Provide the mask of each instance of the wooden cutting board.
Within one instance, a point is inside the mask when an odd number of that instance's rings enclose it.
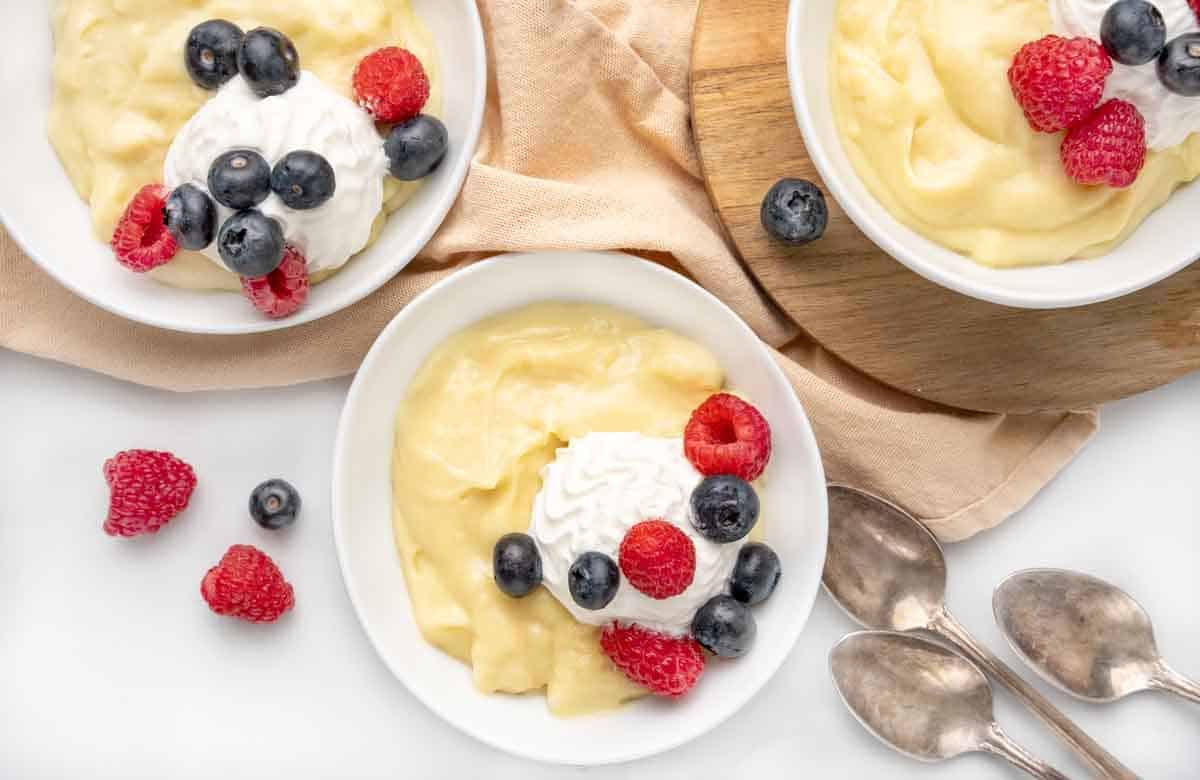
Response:
[[[913,395],[966,409],[1014,412],[1084,408],[1156,387],[1200,367],[1200,263],[1147,290],[1107,303],[1067,310],[1037,311],[1012,309],[971,299],[928,282],[877,249],[830,199],[831,221],[824,239],[806,247],[791,250],[768,240],[758,220],[762,197],[776,180],[787,175],[821,182],[806,152],[790,103],[785,62],[787,0],[702,0],[695,33],[691,91],[694,131],[710,197],[742,258],[776,302],[821,344],[867,374]]]

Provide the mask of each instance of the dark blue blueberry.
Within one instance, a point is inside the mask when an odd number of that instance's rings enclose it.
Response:
[[[724,658],[735,658],[744,655],[750,648],[756,636],[756,622],[748,607],[730,596],[719,595],[709,600],[695,615],[692,625],[692,632],[696,641],[711,653]]]
[[[218,237],[218,248],[220,256],[229,269],[243,277],[256,278],[265,276],[275,270],[282,262],[285,246],[283,231],[278,222],[256,210],[247,210],[233,215],[222,225]]]
[[[568,578],[569,588],[574,601],[581,607],[592,611],[603,609],[615,598],[619,585],[619,570],[617,564],[608,556],[598,552],[586,552],[578,557],[569,569]]]
[[[1159,56],[1166,44],[1166,26],[1163,16],[1154,4],[1145,0],[1119,0],[1108,9],[1103,18],[1100,32],[1101,42],[1111,58],[1118,63],[1130,66],[1138,66],[1151,62]]]
[[[701,535],[714,542],[721,543],[735,542],[748,535],[757,522],[760,507],[758,497],[752,486],[744,480],[733,476],[719,475],[707,477],[698,485],[691,496],[692,524]]]
[[[413,181],[426,177],[439,167],[448,150],[448,134],[445,125],[435,117],[422,114],[394,126],[385,141],[384,150],[390,162],[390,172],[393,177],[406,181]]]
[[[502,537],[496,544],[493,551],[494,580],[501,591],[514,598],[520,598],[529,594],[542,582],[543,572],[541,558],[534,541],[529,535],[521,533],[511,533]]]
[[[814,183],[805,180],[786,178],[776,183],[768,192],[762,203],[760,217],[763,226],[770,235],[786,244],[803,245],[821,238],[826,228],[828,220],[828,209],[823,193]]]
[[[1169,91],[1188,97],[1200,96],[1200,33],[1187,33],[1176,38],[1169,42],[1160,55],[1157,65],[1158,78]]]
[[[258,152],[243,149],[229,151],[216,158],[210,168],[207,179],[209,191],[217,202],[234,210],[244,210],[258,205],[269,196],[271,189],[271,166]]]
[[[174,190],[168,198],[164,208],[164,222],[166,227],[182,248],[197,251],[207,248],[216,236],[217,209],[215,204],[208,194],[192,184],[184,184]]]
[[[302,504],[301,498],[295,487],[281,479],[271,479],[260,484],[252,491],[249,501],[249,513],[256,523],[266,529],[275,530],[291,525],[296,519]]]
[[[298,210],[314,209],[328,201],[334,194],[336,187],[335,173],[329,162],[320,154],[305,150],[297,150],[289,153],[275,165],[271,175],[270,183],[272,191],[281,198],[288,207]]]
[[[192,29],[188,37],[185,48],[185,65],[193,81],[204,89],[215,90],[238,74],[238,53],[243,40],[243,31],[236,25],[220,18],[204,22]]]
[[[238,53],[238,67],[250,88],[261,98],[282,94],[297,84],[300,73],[300,59],[292,41],[280,31],[265,27],[259,27],[245,34]]]
[[[750,606],[762,603],[772,595],[781,577],[781,566],[779,557],[770,547],[762,543],[748,543],[739,552],[730,581],[730,595],[738,601]]]

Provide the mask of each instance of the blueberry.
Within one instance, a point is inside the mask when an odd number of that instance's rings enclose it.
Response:
[[[283,231],[278,222],[256,210],[247,210],[233,215],[222,225],[218,237],[218,248],[221,259],[229,269],[243,277],[254,278],[263,277],[275,270],[282,262],[285,246]]]
[[[217,202],[235,210],[250,209],[269,197],[271,181],[271,166],[259,153],[249,150],[232,150],[217,157],[210,167],[207,180],[209,191]]]
[[[1113,60],[1124,65],[1135,66],[1146,64],[1158,57],[1166,42],[1166,26],[1163,16],[1154,4],[1145,0],[1120,0],[1108,8],[1103,18],[1100,33],[1101,40],[1105,49]]]
[[[719,657],[734,658],[742,656],[750,649],[756,635],[756,622],[748,607],[735,599],[724,595],[719,595],[709,600],[695,615],[692,624],[692,632],[695,639],[701,646]]]
[[[541,558],[534,541],[529,535],[521,533],[511,533],[502,537],[496,544],[493,551],[494,580],[501,591],[512,597],[521,598],[533,591],[542,581],[543,574]]]
[[[1158,78],[1169,91],[1188,97],[1200,96],[1200,33],[1187,33],[1176,38],[1169,42],[1160,54],[1157,66]]]
[[[778,556],[767,544],[757,543],[749,543],[740,549],[730,581],[730,594],[738,601],[750,606],[764,602],[772,595],[781,577],[781,564]]]
[[[692,524],[701,535],[714,542],[721,543],[736,542],[750,533],[757,521],[759,513],[759,500],[753,486],[738,477],[723,475],[707,477],[696,487],[691,496]]]
[[[236,25],[221,18],[204,22],[192,29],[188,37],[185,48],[185,63],[189,74],[194,82],[203,89],[215,90],[238,74],[238,53],[244,37],[242,30]]]
[[[270,530],[277,530],[292,524],[295,520],[301,508],[301,498],[295,487],[281,479],[271,479],[260,484],[252,492],[249,499],[249,511],[251,516],[258,525]]]
[[[270,184],[273,192],[280,197],[288,207],[298,210],[314,209],[328,201],[334,194],[336,187],[336,179],[334,169],[322,155],[310,151],[300,150],[291,152],[276,164],[271,174]]]
[[[390,172],[393,177],[406,181],[413,181],[426,177],[439,167],[446,155],[448,147],[448,134],[445,125],[435,117],[421,114],[395,126],[389,133],[384,145],[385,152],[390,162]]]
[[[299,56],[291,40],[277,29],[260,27],[246,33],[238,51],[238,68],[252,91],[260,97],[268,97],[282,94],[297,84],[300,72]]]
[[[168,198],[164,208],[164,220],[166,227],[181,247],[189,250],[198,251],[208,247],[214,239],[216,233],[217,211],[216,205],[206,192],[191,184],[183,184],[174,190]]]
[[[814,183],[805,180],[786,178],[776,183],[768,192],[762,203],[760,217],[762,225],[771,236],[785,243],[793,245],[803,245],[821,238],[827,226],[828,210],[823,193]]]
[[[569,588],[573,599],[580,607],[593,611],[603,609],[615,598],[619,585],[619,570],[617,564],[608,556],[598,552],[586,552],[578,557],[569,569],[568,578]]]

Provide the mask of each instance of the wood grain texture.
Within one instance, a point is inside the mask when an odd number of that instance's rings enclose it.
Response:
[[[1011,412],[1084,408],[1156,387],[1200,367],[1200,263],[1145,291],[1110,302],[1077,309],[1038,311],[1012,309],[968,298],[928,282],[876,248],[831,200],[831,221],[824,239],[810,246],[792,250],[768,240],[759,223],[760,200],[773,183],[785,175],[820,180],[806,153],[789,98],[785,58],[787,0],[702,0],[697,20],[692,67],[693,126],[709,194],[735,246],[774,300],[820,343],[871,376],[916,396],[966,409]]]

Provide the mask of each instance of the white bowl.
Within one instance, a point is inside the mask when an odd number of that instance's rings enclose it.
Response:
[[[486,89],[486,54],[481,23],[474,0],[413,0],[413,6],[435,39],[443,87],[443,118],[450,134],[450,151],[446,160],[405,207],[392,216],[377,243],[351,261],[338,275],[314,288],[308,305],[291,317],[275,321],[262,316],[238,294],[223,292],[195,292],[171,287],[125,270],[114,261],[110,249],[94,237],[88,210],[73,188],[47,138],[46,127],[52,92],[51,67],[53,53],[50,16],[55,0],[0,0],[6,43],[0,59],[0,94],[13,110],[6,111],[0,157],[0,219],[27,254],[61,284],[96,305],[122,317],[163,328],[196,333],[237,334],[283,329],[321,318],[357,302],[382,286],[405,266],[429,240],[456,199],[476,147],[482,121]]]
[[[1154,212],[1126,242],[1103,256],[1051,266],[1005,269],[989,268],[929,240],[900,223],[871,194],[856,173],[843,148],[832,111],[828,62],[837,0],[790,0],[786,49],[792,103],[809,153],[827,188],[857,226],[880,248],[915,272],[936,283],[969,296],[996,303],[1023,308],[1057,308],[1083,305],[1111,299],[1142,289],[1190,265],[1200,250],[1194,230],[1179,228],[1194,223],[1193,215],[1200,211],[1200,187],[1185,187],[1176,192],[1163,207]]]
[[[712,729],[745,704],[783,664],[809,617],[821,576],[827,537],[826,493],[822,465],[809,422],[781,370],[750,329],[716,298],[680,275],[648,262],[618,254],[554,252],[504,257],[475,265],[436,285],[404,309],[384,330],[364,361],[348,395],[337,437],[333,474],[333,527],[342,573],[358,617],[381,658],[417,698],[452,725],[486,743],[522,757],[561,764],[590,765],[627,761],[673,748]],[[773,427],[775,447],[763,498],[766,539],[781,557],[784,574],[775,596],[756,610],[758,633],[755,647],[742,660],[712,663],[698,686],[678,703],[646,699],[607,714],[567,720],[550,715],[543,696],[484,695],[475,689],[470,668],[424,642],[414,620],[399,559],[393,545],[390,471],[396,410],[413,376],[433,349],[448,337],[479,320],[513,308],[544,300],[584,301],[615,306],[691,338],[711,349],[727,371],[729,385],[751,397]]]

